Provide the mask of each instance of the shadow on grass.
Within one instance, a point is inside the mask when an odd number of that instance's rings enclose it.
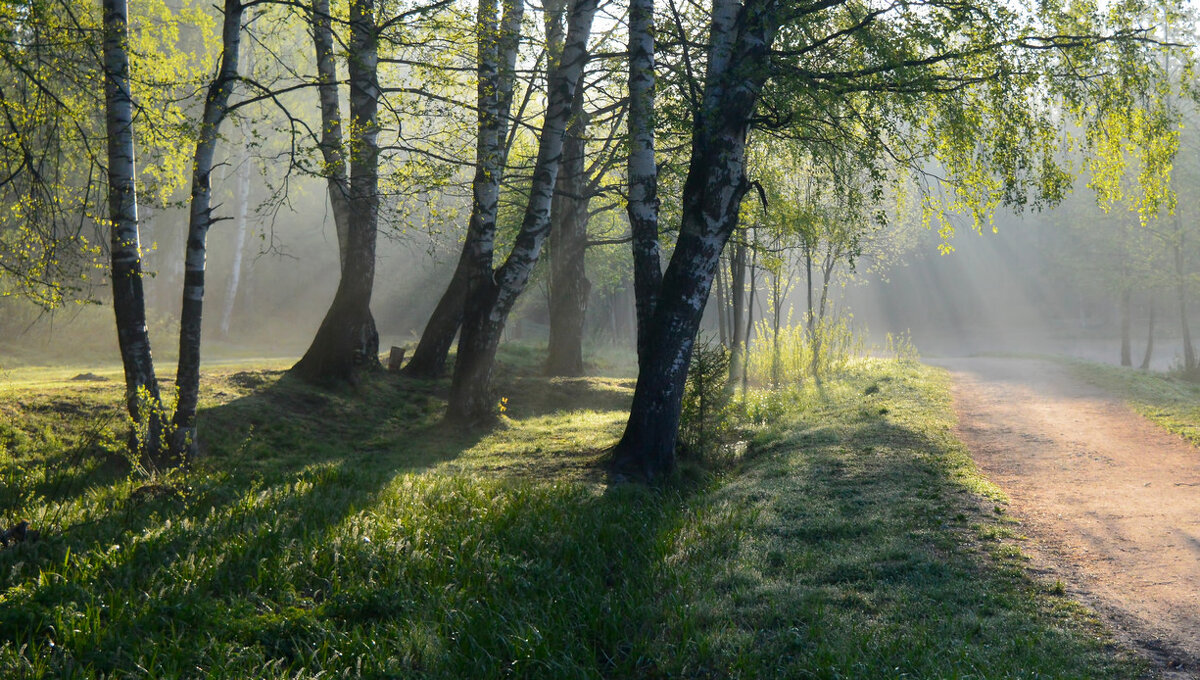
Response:
[[[519,419],[548,415],[566,410],[627,411],[631,403],[635,381],[631,379],[617,379],[586,377],[580,378],[534,378],[526,377],[514,379],[498,388],[496,393],[508,398],[507,407],[511,417]]]
[[[696,533],[715,537],[694,547],[697,565],[724,553],[726,564],[692,586],[691,607],[714,613],[695,634],[698,641],[752,676],[765,671],[776,677],[996,677],[1137,678],[1141,666],[1105,643],[1103,631],[1079,608],[1028,578],[1009,522],[976,494],[982,482],[950,431],[946,414],[908,390],[909,379],[814,398],[821,407],[783,432],[743,475],[713,495],[724,505],[750,515],[741,542],[730,546],[719,531]]]
[[[564,483],[550,474],[543,484],[500,474],[443,474],[430,470],[490,436],[442,430],[436,384],[424,392],[385,375],[345,392],[322,392],[283,379],[204,414],[209,457],[198,464],[187,500],[158,499],[135,505],[132,523],[82,527],[68,538],[73,550],[17,567],[22,550],[0,555],[0,572],[8,589],[0,613],[0,671],[31,677],[143,674],[152,676],[293,677],[300,673],[373,677],[898,677],[1031,677],[1124,677],[1072,619],[1032,596],[1017,563],[969,539],[972,523],[995,525],[964,497],[958,453],[936,425],[900,420],[923,406],[885,386],[864,400],[831,389],[766,452],[750,458],[738,473],[660,490]],[[618,398],[587,382],[549,388],[544,399],[513,415],[524,425],[571,407],[570,391],[593,408]]]
[[[437,593],[410,593],[400,598],[365,574],[353,572],[343,583],[335,572],[365,560],[362,553],[393,540],[387,530],[376,545],[347,529],[379,506],[398,475],[417,473],[453,459],[491,433],[450,429],[441,424],[439,385],[406,381],[384,374],[368,377],[357,387],[331,391],[313,388],[277,371],[236,373],[208,391],[249,391],[226,403],[201,409],[202,457],[185,476],[169,477],[165,485],[122,479],[129,471],[116,464],[84,467],[74,457],[39,488],[44,503],[77,505],[42,542],[0,552],[0,583],[10,595],[0,608],[0,630],[24,649],[0,649],[0,669],[31,668],[30,676],[54,676],[65,672],[122,673],[157,663],[157,672],[186,674],[227,663],[212,644],[236,647],[266,667],[295,668],[307,664],[339,666],[336,657],[313,659],[309,642],[331,632],[324,623],[309,625],[317,612],[334,628],[402,623],[406,612],[418,619],[443,610],[478,617],[477,644],[495,645],[495,622],[484,620],[493,603],[476,597],[447,609]],[[477,562],[488,589],[492,580],[529,598],[549,581],[563,581],[562,565],[546,558],[562,551],[554,534],[545,535],[539,514],[527,515],[522,504],[540,504],[540,512],[570,520],[575,544],[588,543],[590,569],[619,546],[584,535],[587,515],[601,534],[627,537],[623,522],[611,516],[624,508],[576,488],[564,499],[586,519],[582,526],[552,502],[521,490],[499,526],[483,527],[497,562]],[[470,550],[468,535],[425,550],[452,552],[439,558],[445,586],[464,576],[461,567],[490,553]],[[588,408],[603,408],[603,392],[582,384],[561,387],[542,403]],[[502,480],[493,492],[434,521],[444,523],[513,494]],[[445,648],[460,637],[461,622],[443,620],[430,623],[429,633]],[[372,555],[402,574],[412,556],[399,548],[393,556]],[[599,594],[620,581],[618,562],[601,569]],[[434,652],[410,640],[405,669]],[[437,662],[467,671],[468,650],[461,649]],[[425,503],[437,507],[439,492],[424,491]],[[500,644],[512,646],[521,631],[510,631]],[[242,658],[230,678],[251,671]],[[636,520],[629,525],[644,534],[652,524]],[[643,559],[645,551],[634,549],[623,563]],[[601,656],[621,657],[617,642]],[[641,512],[661,514],[653,504],[641,504]],[[569,579],[587,580],[574,569]],[[498,603],[513,594],[496,592]]]
[[[114,604],[104,591],[132,586],[143,598],[151,593],[140,586],[157,582],[153,603],[106,619],[102,629],[88,631],[93,639],[77,651],[76,661],[101,672],[121,668],[120,655],[128,640],[158,629],[179,630],[219,623],[221,602],[235,601],[261,586],[284,545],[318,546],[347,517],[369,506],[398,473],[421,471],[477,443],[480,433],[447,432],[429,418],[437,402],[426,390],[404,390],[386,376],[370,376],[357,388],[331,392],[310,387],[277,370],[232,375],[218,387],[253,390],[227,403],[200,410],[202,457],[189,471],[172,473],[162,480],[139,478],[122,458],[83,438],[77,448],[46,453],[40,480],[21,501],[32,498],[59,509],[42,515],[59,526],[42,526],[42,541],[0,551],[0,589],[7,590],[49,571],[63,575],[62,582],[31,590],[34,600],[19,604],[19,597],[0,605],[0,630],[25,638],[37,647],[63,637],[64,615],[97,607],[117,612],[139,597]],[[76,405],[68,397],[32,405],[32,413],[53,412],[59,418],[94,408],[90,404]],[[408,446],[380,452],[384,440],[409,436]],[[59,439],[46,432],[51,448]]]
[[[129,471],[69,467],[70,483],[45,485],[43,503],[65,505],[61,528],[38,543],[0,551],[0,632],[0,675],[19,677],[145,673],[158,676],[291,677],[302,669],[383,677],[428,673],[445,677],[498,677],[517,674],[646,676],[659,608],[655,592],[662,537],[680,514],[681,498],[632,487],[601,494],[592,485],[556,483],[554,450],[539,456],[495,453],[498,469],[454,474],[424,474],[489,438],[554,425],[551,414],[625,407],[624,387],[600,380],[558,381],[517,378],[507,384],[521,393],[506,430],[464,432],[441,425],[442,386],[380,374],[344,390],[317,390],[278,372],[258,371],[213,378],[204,393],[241,395],[200,411],[203,456],[187,473],[162,480],[163,493],[147,492],[155,485],[123,478]],[[503,454],[521,471],[515,479],[503,466]],[[540,472],[549,484],[529,483]]]

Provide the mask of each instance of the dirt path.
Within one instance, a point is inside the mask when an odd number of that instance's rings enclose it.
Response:
[[[960,436],[985,474],[1011,497],[1010,512],[1022,522],[1021,531],[1031,539],[1021,547],[1034,558],[1034,566],[1049,579],[1062,579],[1069,594],[1099,611],[1126,641],[1146,651],[1167,678],[1200,678],[1200,451],[1142,418],[1110,395],[1073,377],[1066,368],[1052,362],[1031,359],[969,358],[932,361],[951,371]]]

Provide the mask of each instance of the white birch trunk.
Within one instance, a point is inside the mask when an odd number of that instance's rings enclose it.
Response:
[[[193,456],[198,450],[196,431],[196,414],[198,402],[202,317],[205,288],[207,234],[213,222],[211,176],[220,127],[227,115],[230,95],[238,80],[239,56],[243,7],[241,0],[225,0],[222,30],[222,54],[218,73],[207,90],[193,162],[188,239],[187,243],[176,386],[178,394],[173,422],[172,455],[182,460]]]
[[[507,160],[506,139],[511,106],[524,0],[505,0],[503,21],[498,25],[495,0],[480,0],[477,10],[477,125],[476,172],[473,182],[473,201],[466,239],[451,282],[439,301],[405,370],[406,375],[421,378],[433,378],[442,376],[448,352],[461,325],[468,293],[473,283],[491,274],[498,204],[499,190]]]
[[[340,267],[345,268],[349,238],[349,190],[341,124],[340,103],[329,0],[312,0],[312,27],[318,77],[317,86],[321,115],[321,137],[318,145],[324,161],[324,174],[338,241]]]
[[[146,321],[137,206],[135,149],[133,131],[133,103],[130,88],[130,67],[128,53],[128,10],[126,0],[103,0],[103,46],[106,132],[108,143],[108,205],[111,228],[110,254],[113,301],[119,345],[125,374],[127,408],[132,419],[148,432],[144,442],[131,435],[130,443],[144,457],[157,458],[160,427],[159,416],[161,405]]]
[[[639,376],[626,429],[614,451],[613,466],[617,474],[655,480],[671,473],[675,464],[675,449],[684,383],[703,309],[709,294],[723,246],[737,226],[738,206],[747,186],[744,175],[746,138],[761,89],[768,75],[769,49],[775,37],[780,4],[768,0],[715,0],[703,104],[694,121],[691,159],[683,193],[683,210],[679,239],[664,277],[651,322],[647,356],[639,361]]]
[[[548,104],[539,140],[539,149],[527,206],[513,249],[503,265],[490,278],[473,285],[465,313],[447,414],[450,420],[473,422],[490,417],[490,384],[495,355],[507,317],[520,293],[524,290],[550,228],[550,209],[576,89],[579,84],[587,55],[587,44],[599,0],[576,0],[572,5],[567,24],[567,34],[559,62],[548,77]]]
[[[639,361],[647,354],[650,324],[662,278],[658,229],[657,169],[655,155],[654,99],[656,83],[654,45],[654,0],[630,0],[629,53],[629,154],[627,168],[629,191],[627,211],[631,227],[634,264],[634,283],[637,326],[637,342]]]
[[[333,300],[309,348],[292,370],[301,378],[314,383],[354,382],[356,369],[374,370],[380,366],[378,334],[370,307],[373,288],[379,205],[378,183],[379,129],[377,114],[381,92],[378,81],[378,30],[374,0],[352,0],[350,7],[348,66],[350,86],[349,187],[349,207],[343,265],[338,287]]]

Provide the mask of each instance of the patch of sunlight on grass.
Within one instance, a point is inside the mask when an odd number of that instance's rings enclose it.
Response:
[[[1123,400],[1138,413],[1167,430],[1182,437],[1195,446],[1200,446],[1200,384],[1171,375],[1072,359],[1062,361],[1079,377],[1113,393]]]
[[[516,475],[548,475],[558,478],[598,481],[603,478],[602,457],[618,440],[627,417],[623,411],[574,410],[521,419],[503,418],[501,426],[490,432],[478,442],[451,460],[441,463],[436,469],[445,472],[503,472]]]

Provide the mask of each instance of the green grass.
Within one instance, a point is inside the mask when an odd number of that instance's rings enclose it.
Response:
[[[1137,412],[1171,432],[1180,435],[1195,446],[1200,446],[1200,384],[1171,374],[1165,374],[1078,360],[1071,360],[1066,363],[1080,377],[1119,396]]]
[[[908,362],[868,361],[823,387],[752,396],[745,454],[715,470],[690,461],[678,482],[660,489],[605,483],[603,453],[619,436],[633,383],[627,379],[548,380],[531,376],[520,356],[498,385],[508,410],[491,432],[461,432],[438,423],[446,386],[379,375],[350,390],[328,392],[293,383],[277,366],[212,371],[206,381],[201,437],[206,454],[187,474],[143,475],[119,453],[119,382],[75,383],[42,374],[0,393],[0,521],[28,517],[44,539],[0,550],[0,677],[186,677],[893,678],[1131,678],[1144,669],[1108,641],[1101,626],[1051,585],[1028,579],[998,492],[977,474],[952,432],[944,373]]]

